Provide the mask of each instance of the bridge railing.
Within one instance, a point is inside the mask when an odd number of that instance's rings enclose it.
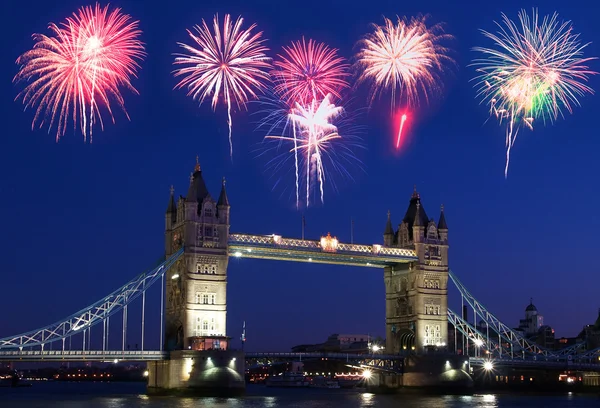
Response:
[[[369,245],[341,243],[336,241],[334,245],[330,246],[323,246],[320,241],[291,238],[285,238],[278,235],[266,235],[266,236],[242,234],[229,234],[229,245],[262,246],[267,246],[275,248],[302,250],[316,250],[326,252],[339,252],[370,255],[381,255],[405,257],[416,257],[415,251],[410,249],[385,247],[379,244]]]

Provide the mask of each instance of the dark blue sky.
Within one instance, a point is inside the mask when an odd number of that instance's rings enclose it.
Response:
[[[201,107],[173,87],[171,54],[177,51],[176,42],[186,40],[185,29],[216,12],[241,14],[264,30],[272,51],[304,35],[336,46],[345,57],[352,57],[354,43],[382,16],[431,14],[433,22],[446,21],[446,30],[456,37],[454,44],[459,69],[445,96],[412,131],[402,154],[390,153],[389,98],[375,104],[371,112],[356,121],[363,127],[366,151],[359,154],[366,172],[354,172],[355,181],[338,180],[338,191],[326,190],[325,205],[306,210],[307,237],[316,238],[329,232],[349,242],[351,216],[355,219],[355,242],[381,243],[388,208],[397,226],[405,211],[415,183],[429,215],[438,217],[440,203],[445,205],[450,237],[450,265],[479,300],[508,325],[517,326],[530,297],[559,335],[576,335],[584,324],[593,322],[597,316],[600,275],[595,257],[600,233],[597,153],[600,147],[597,125],[600,100],[596,95],[583,98],[582,107],[551,127],[538,124],[534,132],[524,131],[516,141],[508,181],[503,174],[505,156],[503,131],[474,98],[470,47],[486,43],[479,28],[491,29],[503,10],[515,19],[518,9],[541,5],[540,13],[560,12],[561,17],[572,20],[585,41],[591,41],[587,55],[600,55],[600,29],[595,18],[599,7],[588,1],[420,2],[374,1],[176,1],[166,2],[118,1],[111,3],[140,20],[148,55],[135,85],[142,95],[124,94],[131,122],[118,112],[116,125],[108,124],[103,132],[96,130],[93,144],[84,144],[81,135],[68,132],[58,145],[46,129],[31,131],[32,113],[13,100],[20,88],[12,84],[17,56],[32,46],[31,33],[47,33],[48,21],[60,22],[83,3],[67,0],[60,2],[10,0],[0,5],[4,21],[0,27],[4,50],[0,55],[0,120],[3,125],[0,152],[0,200],[4,219],[0,243],[2,261],[0,337],[41,326],[63,317],[96,300],[151,266],[163,254],[164,215],[171,183],[179,194],[185,194],[196,154],[200,157],[204,177],[214,197],[218,194],[222,175],[227,177],[233,232],[300,236],[301,215],[265,170],[266,160],[256,152],[263,135],[255,130],[256,106],[234,116],[234,160],[229,159],[225,109],[213,113],[208,104]],[[230,261],[228,293],[228,334],[238,339],[243,319],[247,321],[248,350],[286,350],[294,344],[316,342],[335,332],[384,334],[384,291],[382,273],[372,269],[235,259]],[[355,104],[364,105],[364,92],[354,94]],[[598,90],[599,78],[592,78],[590,85]]]

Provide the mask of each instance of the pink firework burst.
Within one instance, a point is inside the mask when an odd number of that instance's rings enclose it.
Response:
[[[337,55],[337,50],[329,47],[323,43],[318,43],[310,39],[306,42],[304,38],[300,41],[292,42],[291,46],[283,48],[284,53],[279,55],[274,64],[278,69],[273,70],[272,76],[274,77],[275,85],[274,90],[288,105],[292,106],[296,103],[307,104],[316,99],[322,100],[329,94],[339,99],[341,90],[349,86],[346,80],[348,67],[343,58]]]
[[[257,98],[257,93],[263,91],[266,86],[265,82],[269,79],[268,71],[271,67],[270,60],[265,54],[268,50],[262,38],[262,32],[252,33],[256,25],[252,25],[247,29],[242,29],[243,18],[239,17],[233,22],[229,14],[225,14],[222,30],[219,24],[218,14],[213,17],[213,33],[203,19],[201,25],[195,26],[196,34],[188,30],[189,35],[195,43],[195,46],[178,43],[189,54],[177,54],[174,64],[183,66],[174,71],[174,77],[183,77],[175,88],[188,88],[188,95],[202,103],[208,96],[212,95],[212,107],[214,111],[219,100],[223,98],[227,104],[230,148],[230,153],[232,157],[232,145],[231,134],[232,130],[231,107],[233,100],[239,108],[244,108],[250,98]]]
[[[91,142],[92,129],[97,117],[103,129],[103,122],[100,110],[101,104],[107,109],[114,123],[114,118],[111,106],[111,99],[115,100],[128,118],[120,88],[124,86],[137,93],[131,82],[139,67],[137,60],[141,60],[145,55],[143,44],[139,39],[138,21],[132,21],[129,15],[122,14],[120,9],[115,9],[109,13],[108,6],[103,8],[98,4],[94,7],[83,7],[59,25],[52,23],[48,26],[54,35],[34,34],[35,46],[17,59],[20,69],[14,79],[15,82],[25,81],[29,83],[17,97],[22,99],[26,108],[37,106],[32,128],[38,123],[40,128],[49,119],[49,131],[56,123],[57,127],[56,141],[64,134],[71,114],[74,128],[79,124],[85,140],[89,129]]]

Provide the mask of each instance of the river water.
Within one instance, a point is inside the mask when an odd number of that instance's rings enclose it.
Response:
[[[277,389],[254,385],[249,386],[245,397],[227,399],[207,398],[146,397],[144,383],[84,383],[36,382],[32,388],[0,388],[0,408],[116,408],[192,408],[199,407],[232,408],[264,408],[271,407],[294,408],[321,408],[330,407],[351,408],[366,407],[389,408],[471,408],[514,407],[583,408],[600,407],[600,393],[596,395],[578,395],[574,394],[554,395],[496,395],[486,394],[467,396],[376,395],[350,390],[304,389]]]

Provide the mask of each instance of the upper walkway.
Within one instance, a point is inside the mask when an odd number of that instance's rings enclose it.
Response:
[[[379,244],[367,245],[340,243],[336,238],[330,236],[322,237],[320,241],[290,238],[286,238],[276,235],[260,236],[262,235],[230,234],[228,244],[229,256],[238,257],[302,262],[311,262],[380,268],[385,266],[416,261],[417,257],[415,251],[411,249],[385,247]]]

